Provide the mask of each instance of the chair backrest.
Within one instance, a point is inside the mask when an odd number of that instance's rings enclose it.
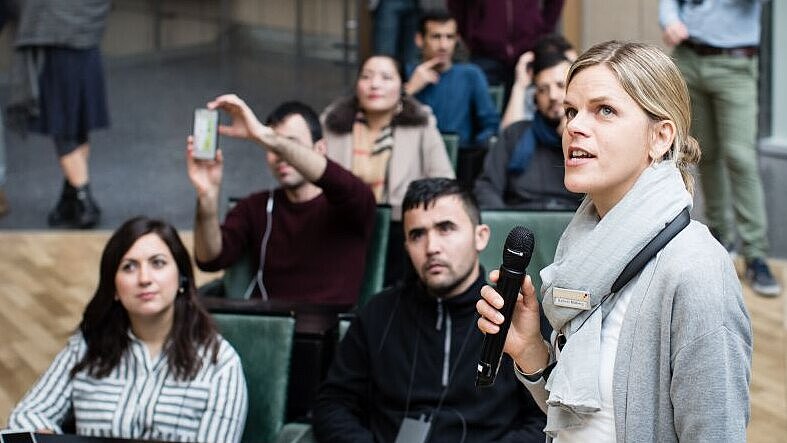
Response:
[[[222,281],[224,288],[224,297],[240,299],[244,297],[254,275],[249,254],[247,253],[231,266],[225,269],[222,277]]]
[[[553,262],[557,244],[564,230],[573,216],[574,212],[525,211],[503,210],[485,210],[481,212],[482,222],[490,227],[491,234],[489,243],[485,250],[480,253],[480,260],[487,272],[499,268],[501,263],[503,246],[508,235],[512,228],[522,225],[534,232],[535,246],[531,261],[526,271],[531,277],[539,298],[541,285],[540,270]]]
[[[287,315],[274,315],[214,313],[213,316],[223,337],[232,345],[239,355],[242,363],[248,391],[249,405],[247,418],[242,441],[246,443],[255,442],[273,442],[284,424],[287,402],[287,396],[290,362],[294,337],[295,318]]]
[[[504,94],[505,90],[503,85],[490,85],[488,88],[488,92],[497,111],[499,115],[502,113],[503,109]]]
[[[386,205],[378,205],[376,211],[374,228],[367,249],[365,268],[364,274],[357,304],[361,306],[373,295],[379,292],[383,289],[386,266],[386,260],[388,248],[391,214],[391,207]]]
[[[453,167],[455,172],[457,168],[459,141],[459,135],[455,133],[441,133],[442,138],[450,161]]]

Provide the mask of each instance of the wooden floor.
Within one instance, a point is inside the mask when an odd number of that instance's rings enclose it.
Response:
[[[49,232],[0,231],[0,307],[0,376],[0,428],[5,426],[10,409],[45,369],[77,325],[85,304],[91,296],[97,282],[100,254],[109,232]],[[785,296],[769,300],[756,296],[744,285],[746,302],[752,318],[755,338],[751,392],[751,420],[748,432],[750,442],[782,442],[787,440],[787,305]],[[780,281],[787,282],[787,260],[772,260],[773,270]],[[217,276],[213,274],[197,273],[197,283],[201,284]],[[191,247],[191,232],[183,232],[184,243]]]

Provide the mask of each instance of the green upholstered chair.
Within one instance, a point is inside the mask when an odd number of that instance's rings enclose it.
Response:
[[[223,337],[231,344],[240,356],[248,390],[249,406],[242,442],[246,443],[257,442],[267,443],[275,441],[284,424],[287,402],[288,381],[295,322],[294,317],[286,315],[274,315],[214,313],[213,316]]]
[[[276,443],[316,443],[316,439],[313,433],[313,429],[310,424],[304,423],[291,422],[284,425],[283,429],[279,434]],[[343,313],[338,315],[337,342],[337,349],[339,344],[345,335],[355,315],[354,313]]]
[[[357,304],[359,306],[363,306],[370,297],[383,289],[385,275],[389,236],[391,215],[391,207],[387,205],[378,205],[376,211],[374,228],[367,247],[367,251],[364,275]]]
[[[252,269],[251,262],[249,254],[247,254],[230,267],[225,269],[222,277],[222,281],[224,288],[224,297],[229,298],[235,298],[240,299],[245,298],[248,287],[254,274],[254,269]]]
[[[442,138],[450,161],[455,172],[457,168],[458,157],[459,141],[459,135],[455,133],[441,133]]]
[[[497,110],[498,114],[502,114],[503,108],[504,95],[505,91],[503,85],[491,85],[488,87],[488,91],[496,110]]]
[[[481,215],[483,223],[490,227],[491,234],[488,246],[480,255],[480,260],[487,272],[499,268],[502,260],[502,251],[506,238],[513,227],[521,225],[533,231],[535,240],[535,247],[531,261],[526,271],[531,277],[540,299],[541,278],[539,274],[541,269],[552,263],[558,241],[569,222],[573,216],[574,212],[525,211],[503,210],[484,210]]]

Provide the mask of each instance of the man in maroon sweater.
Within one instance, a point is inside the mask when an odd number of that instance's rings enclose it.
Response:
[[[197,206],[194,233],[194,252],[199,269],[213,271],[227,268],[248,254],[253,268],[258,270],[245,294],[315,303],[353,304],[357,299],[365,266],[365,256],[374,221],[375,199],[369,187],[351,173],[325,157],[326,151],[318,116],[309,106],[296,102],[288,102],[281,105],[270,114],[263,126],[244,101],[234,95],[224,95],[207,104],[210,109],[222,109],[232,117],[232,125],[219,127],[219,134],[252,140],[266,150],[269,167],[280,185],[277,189],[252,194],[237,203],[220,226],[218,213],[223,164],[222,153],[218,152],[215,160],[208,161],[193,159],[193,139],[189,136],[187,161],[189,177],[197,193]]]
[[[471,62],[479,65],[486,75],[490,85],[504,84],[507,98],[511,88],[516,63],[521,54],[534,49],[536,41],[544,35],[554,32],[564,4],[563,0],[446,0],[447,7],[457,22],[460,35],[471,52]]]

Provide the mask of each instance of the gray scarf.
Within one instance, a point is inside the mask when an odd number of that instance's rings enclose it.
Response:
[[[541,271],[543,303],[543,309],[554,330],[565,334],[567,341],[561,352],[560,357],[546,384],[549,394],[546,433],[554,438],[560,430],[583,425],[585,417],[600,410],[601,404],[598,383],[602,320],[615,304],[614,295],[598,309],[594,309],[610,291],[612,285],[628,262],[674,218],[685,208],[692,206],[692,198],[686,189],[675,163],[671,161],[664,161],[646,168],[626,195],[600,221],[592,200],[587,196],[563,234],[557,247],[554,263]],[[580,290],[589,293],[590,309],[586,310],[557,306],[553,297],[554,288]]]

